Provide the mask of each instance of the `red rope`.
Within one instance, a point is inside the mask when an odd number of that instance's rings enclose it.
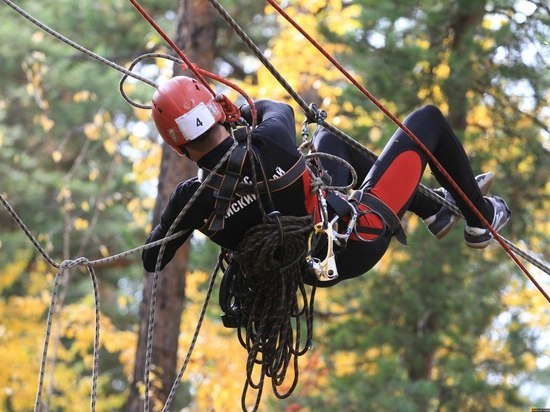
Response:
[[[187,67],[193,72],[199,81],[215,96],[215,93],[196,67],[195,67],[183,52],[179,48],[153,19],[139,4],[136,0],[129,0],[132,4],[137,10],[149,23],[163,38],[178,55],[185,63]]]
[[[550,297],[534,278],[530,273],[491,225],[479,211],[439,162],[435,157],[413,132],[409,129],[398,119],[373,95],[362,85],[335,59],[314,39],[277,4],[274,0],[267,0],[276,10],[280,14],[293,26],[320,52],[355,86],[373,103],[417,144],[457,192],[483,224],[490,232],[511,258],[530,280],[546,299],[550,304]]]
[[[255,105],[253,101],[245,91],[241,88],[235,84],[224,78],[213,73],[207,71],[203,69],[198,68],[199,71],[205,75],[219,82],[224,84],[238,92],[242,96],[245,98],[251,109],[252,123],[251,127],[254,129],[257,123],[257,110]],[[233,111],[229,110],[226,110],[226,115],[233,114]],[[238,111],[240,110],[233,105],[234,110]],[[229,101],[226,97],[224,100]],[[235,119],[234,122],[235,122],[239,119]]]
[[[255,105],[251,98],[239,87],[233,83],[223,78],[198,67],[198,66],[192,63],[185,54],[176,44],[153,19],[139,3],[135,0],[129,0],[136,9],[162,37],[182,60],[186,64],[181,68],[191,70],[197,78],[211,93],[215,98],[217,95],[208,83],[204,78],[203,75],[218,81],[237,91],[239,93],[245,98],[251,109],[252,120],[252,128],[256,127],[257,119],[257,113]],[[236,108],[229,109],[226,113],[230,114],[232,120],[236,109]]]

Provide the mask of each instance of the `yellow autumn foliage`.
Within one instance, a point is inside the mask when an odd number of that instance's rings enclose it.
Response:
[[[84,127],[84,131],[83,131],[86,137],[91,140],[98,140],[100,136],[100,127],[94,123],[87,123]]]
[[[146,143],[143,139],[138,139],[139,143],[136,143],[136,146],[143,148],[144,155],[135,159],[132,164],[132,179],[138,183],[142,183],[156,179],[158,176],[162,154],[161,146],[157,144]]]
[[[13,283],[21,276],[23,272],[26,268],[28,264],[29,259],[32,255],[31,250],[18,250],[15,255],[13,261],[7,264],[3,270],[0,279],[0,291],[1,291],[12,286]]]
[[[49,304],[52,273],[44,262],[36,263],[27,274],[31,248],[24,252],[18,252],[11,263],[2,268],[0,291],[9,288],[24,274],[28,296],[0,298],[0,406],[9,401],[14,411],[29,410],[33,407],[45,326],[45,314]],[[278,16],[282,30],[279,37],[270,44],[270,60],[300,92],[307,92],[325,108],[330,109],[328,120],[343,128],[355,125],[371,128],[369,138],[375,142],[385,138],[378,126],[384,119],[383,113],[367,115],[364,108],[347,103],[340,108],[333,107],[342,90],[333,84],[343,79],[342,75],[299,34]],[[225,329],[219,321],[207,317],[184,379],[189,381],[196,398],[188,411],[240,411],[240,397],[244,381],[246,352],[239,343],[234,330]],[[48,363],[45,390],[55,387],[55,391],[63,395],[49,398],[51,410],[88,410],[91,381],[92,350],[95,316],[91,294],[83,301],[66,306],[55,315],[54,326],[68,343],[61,344],[52,338],[49,354],[56,357],[55,366]],[[301,358],[300,386],[314,395],[331,390],[328,377],[330,372],[341,376],[361,370],[367,373],[376,373],[376,358],[394,355],[388,346],[368,348],[364,353],[348,351],[337,353],[334,358],[335,370],[329,371],[321,350],[314,349]],[[359,4],[342,8],[342,2],[334,0],[315,0],[308,2],[296,2],[286,9],[312,36],[320,40],[315,13],[326,8],[334,12],[328,14],[325,23],[339,35],[358,29]],[[133,331],[119,331],[103,313],[101,319],[101,349],[118,356],[126,376],[130,377],[133,371],[137,336]],[[501,298],[507,307],[521,309],[533,328],[547,329],[550,323],[546,303],[537,291],[518,284]],[[180,337],[180,366],[200,312],[207,274],[195,271],[187,276],[187,304]],[[138,184],[153,180],[158,176],[161,154],[160,145],[132,134],[125,141],[142,154],[133,161],[132,179]],[[84,126],[84,133],[89,140],[101,140],[106,153],[113,155],[126,132],[115,127],[108,113],[102,112],[95,115],[93,121]],[[497,152],[494,160],[484,166],[489,170],[496,170],[499,159],[519,159],[518,173],[530,173],[535,166],[533,158],[522,154],[520,141],[514,141]],[[482,337],[476,357],[477,363],[496,359],[505,365],[513,361],[509,348],[496,339]],[[287,98],[286,93],[263,67],[258,74],[259,86],[245,83],[245,89],[255,98]],[[481,138],[470,144],[472,148],[481,150],[493,136],[490,131],[494,126],[490,111],[486,106],[476,106],[468,119],[469,127],[490,129],[486,139]],[[41,81],[45,68],[40,63],[40,56],[35,56],[35,61],[25,67],[29,81],[28,92],[48,107],[42,96]],[[126,205],[137,226],[146,227],[154,201],[150,196],[132,200]],[[338,314],[359,304],[353,298],[343,304],[330,299],[326,289],[317,292],[318,307]],[[446,112],[445,97],[440,87],[435,86],[417,91],[421,100],[429,98]],[[391,262],[406,261],[407,251],[397,250],[379,262],[377,270],[384,273]],[[100,395],[98,410],[120,410],[124,396],[107,398]],[[433,73],[442,80],[447,79],[451,69],[444,61],[433,68]],[[33,119],[47,132],[56,124],[44,114]],[[71,96],[76,103],[96,98],[87,91],[80,91]],[[436,353],[436,359],[448,355],[451,338],[444,338],[442,348]],[[86,230],[89,224],[86,219],[78,218],[74,222],[75,230]],[[149,111],[135,109],[134,114],[140,121],[149,121]],[[525,354],[522,359],[530,370],[536,366],[533,355]],[[505,403],[498,392],[491,400],[491,407],[498,408]],[[71,191],[65,187],[59,192],[58,201],[70,200]],[[324,44],[331,54],[347,51],[338,46]],[[428,61],[416,64],[420,73],[430,69]],[[90,182],[99,178],[99,170],[92,168],[89,175]],[[535,212],[538,221],[544,221],[546,208]],[[429,49],[429,41],[417,40],[417,47]],[[101,256],[109,256],[108,246],[100,245]],[[122,307],[128,304],[128,297],[120,297],[117,303]],[[52,152],[53,161],[59,162],[62,157],[60,152]],[[494,30],[494,21],[483,20],[485,27]],[[264,400],[271,397],[269,385],[265,386]],[[37,42],[42,41],[41,32],[36,32],[32,39]],[[494,46],[489,40],[482,40],[482,48]],[[396,107],[390,102],[383,103],[393,111]],[[159,67],[167,64],[166,60],[158,59]],[[105,377],[100,374],[100,383],[108,384]],[[89,204],[81,203],[82,210],[87,211]],[[322,337],[322,326],[315,330]],[[297,123],[302,121],[301,115],[297,112]],[[433,373],[438,376],[439,371],[436,365]],[[447,383],[452,384],[454,378],[449,377]],[[0,147],[4,137],[0,132]],[[444,268],[444,272],[450,272],[453,268]],[[128,92],[134,87],[128,83]],[[524,118],[526,128],[530,121]]]
[[[74,229],[77,231],[82,231],[88,229],[89,225],[89,221],[87,219],[81,218],[76,218],[74,222]]]
[[[108,138],[109,139],[105,139],[103,143],[103,146],[106,152],[110,155],[114,155],[115,151],[116,153],[116,147],[117,149],[116,142],[112,140],[114,139]]]

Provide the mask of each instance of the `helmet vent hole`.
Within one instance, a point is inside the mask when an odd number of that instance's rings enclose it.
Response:
[[[157,109],[160,114],[164,113],[162,112],[164,111],[153,102],[153,106]]]

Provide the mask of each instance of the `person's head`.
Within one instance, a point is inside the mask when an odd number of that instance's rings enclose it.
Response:
[[[152,114],[154,122],[163,140],[175,150],[179,155],[187,155],[194,160],[197,160],[197,156],[190,155],[198,150],[199,154],[211,146],[210,138],[220,138],[227,135],[223,126],[226,118],[223,108],[208,89],[198,81],[192,78],[184,76],[176,76],[159,86],[155,92],[152,101]]]

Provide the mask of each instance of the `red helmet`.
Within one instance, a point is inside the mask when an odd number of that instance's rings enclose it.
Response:
[[[215,99],[211,92],[202,84],[193,78],[182,76],[176,76],[159,86],[155,92],[152,101],[152,114],[154,122],[163,140],[182,156],[183,152],[180,146],[186,144],[200,136],[216,124],[225,122],[226,116],[222,107]]]

